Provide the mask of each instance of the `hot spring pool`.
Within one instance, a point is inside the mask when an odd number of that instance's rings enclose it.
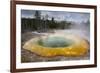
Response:
[[[44,39],[40,39],[38,40],[38,44],[45,47],[50,47],[54,48],[59,47],[65,47],[69,46],[74,43],[71,39],[67,39],[64,37],[55,36],[53,37],[48,37]]]
[[[33,38],[29,40],[24,44],[23,48],[36,54],[40,56],[47,57],[62,56],[70,57],[71,56],[83,56],[88,52],[89,46],[88,41],[83,39],[84,38],[79,37],[75,35],[70,34],[66,35],[55,34],[47,36]]]

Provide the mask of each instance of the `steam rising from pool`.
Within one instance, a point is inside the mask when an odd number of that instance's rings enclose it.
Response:
[[[38,44],[42,46],[49,47],[56,47],[54,48],[59,47],[65,47],[70,45],[74,42],[72,40],[68,39],[64,38],[66,37],[55,36],[53,37],[48,37],[45,39],[39,39]]]

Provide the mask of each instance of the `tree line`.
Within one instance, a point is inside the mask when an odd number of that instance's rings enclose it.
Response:
[[[39,11],[35,11],[35,15],[34,13],[35,18],[21,18],[21,26],[22,32],[27,31],[35,31],[42,32],[46,32],[50,30],[57,29],[69,29],[72,24],[70,23],[72,22],[64,21],[65,20],[61,21],[56,21],[54,17],[53,17],[50,19],[48,19],[48,15],[47,15],[44,17],[41,16],[41,12]]]

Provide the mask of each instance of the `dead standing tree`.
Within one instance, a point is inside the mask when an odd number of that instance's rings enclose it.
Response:
[[[35,14],[35,24],[37,28],[37,31],[40,32],[42,28],[41,21],[41,12],[40,11],[36,11]]]

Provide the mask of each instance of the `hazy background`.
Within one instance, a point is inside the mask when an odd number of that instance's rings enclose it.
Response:
[[[63,31],[64,29],[64,33],[66,31],[67,33],[67,31],[71,33],[73,32],[75,34],[79,35],[88,39],[89,41],[90,29],[90,13],[80,12],[75,12],[59,11],[52,11],[36,10],[21,10],[21,15],[22,23],[21,21],[22,27],[22,32],[27,31],[34,31],[41,32],[54,31],[54,29]]]

